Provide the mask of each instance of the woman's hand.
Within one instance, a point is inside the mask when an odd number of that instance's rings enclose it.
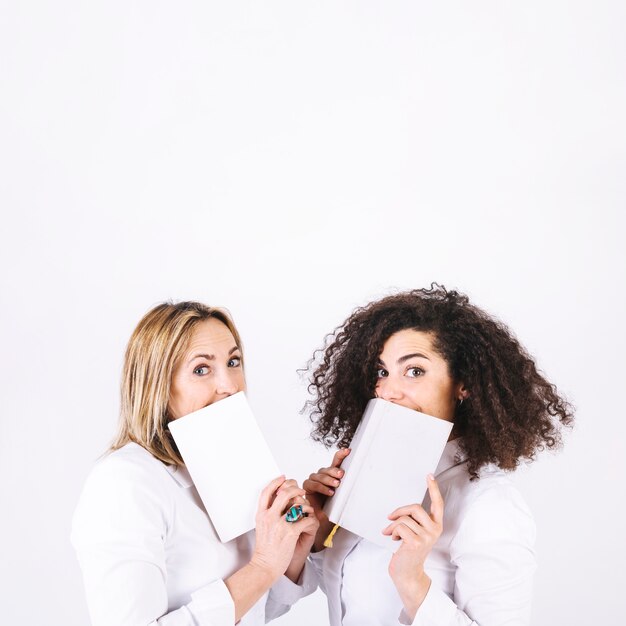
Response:
[[[302,524],[303,519],[293,523],[298,525],[298,530],[301,531],[296,543],[292,559],[284,574],[295,583],[297,583],[307,558],[313,546],[319,526],[319,522],[314,514],[312,514],[313,510],[304,495],[298,495],[288,503],[287,507],[298,505],[302,506],[304,512],[308,513],[307,524]],[[284,489],[298,486],[296,480],[286,480],[277,491],[280,492]],[[305,491],[300,488],[300,492]]]
[[[388,518],[394,521],[381,532],[403,542],[392,557],[389,566],[389,573],[398,591],[409,619],[413,620],[430,587],[430,578],[424,573],[424,563],[433,546],[442,533],[443,525],[444,502],[434,477],[430,474],[427,479],[431,502],[430,513],[427,513],[421,505],[415,504],[398,508]]]
[[[264,573],[274,582],[290,568],[291,574],[295,575],[295,568],[290,565],[296,548],[299,542],[300,558],[302,552],[306,550],[296,577],[300,574],[304,560],[309,551],[318,526],[313,509],[303,498],[305,491],[299,487],[295,480],[286,480],[283,475],[268,484],[262,491],[256,517],[256,536],[255,549],[250,564]],[[294,504],[300,504],[303,510],[308,516],[296,522],[286,522],[285,513]],[[302,535],[306,536],[300,541]]]
[[[315,515],[319,521],[319,528],[315,541],[315,551],[323,550],[323,543],[332,528],[332,524],[322,510],[327,499],[334,494],[344,475],[344,471],[340,467],[343,461],[350,453],[350,448],[345,448],[337,451],[334,456],[330,467],[320,468],[317,473],[313,473],[304,481],[303,486],[306,492],[306,498],[313,508]]]
[[[260,497],[256,517],[256,543],[253,555],[249,563],[224,580],[235,605],[235,622],[237,623],[288,568],[292,570],[294,551],[301,535],[314,535],[318,525],[311,506],[303,500],[304,490],[298,487],[296,482],[282,476],[270,482],[263,490]],[[286,522],[285,513],[294,503],[300,504],[303,510],[308,516],[296,522]],[[300,574],[304,560],[295,573],[295,581]],[[308,541],[304,538],[302,546]]]

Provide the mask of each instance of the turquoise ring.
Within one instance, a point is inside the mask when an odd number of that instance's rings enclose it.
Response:
[[[291,523],[296,522],[306,516],[306,513],[304,513],[301,505],[293,505],[287,512],[285,516],[286,521]]]

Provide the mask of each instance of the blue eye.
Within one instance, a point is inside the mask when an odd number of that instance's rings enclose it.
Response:
[[[233,368],[239,367],[241,364],[241,357],[232,357],[228,362],[228,367]]]
[[[207,375],[209,371],[209,367],[204,365],[203,366],[199,366],[194,369],[193,372],[195,375],[202,376]]]
[[[384,378],[388,377],[389,374],[388,371],[383,368],[378,368],[377,371],[377,378]]]
[[[424,370],[418,367],[413,367],[408,369],[406,373],[410,377],[416,378],[424,375]]]

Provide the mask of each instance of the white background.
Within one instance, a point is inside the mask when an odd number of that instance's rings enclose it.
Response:
[[[306,390],[296,371],[354,307],[396,289],[425,286],[434,280],[468,293],[474,302],[508,322],[542,368],[577,407],[577,424],[560,455],[546,454],[518,478],[539,528],[534,625],[611,625],[623,622],[623,505],[625,444],[624,211],[626,192],[626,4],[620,1],[504,1],[202,2],[37,2],[1,0],[0,11],[1,400],[0,621],[5,624],[82,626],[88,621],[80,576],[68,538],[71,514],[87,472],[113,435],[117,415],[119,374],[125,342],[142,314],[163,299],[193,299],[229,307],[245,339],[250,400],[282,467],[300,480],[330,458],[330,452],[306,440],[310,425],[300,412]],[[325,600],[319,591],[278,622],[283,625],[316,626],[326,623]]]

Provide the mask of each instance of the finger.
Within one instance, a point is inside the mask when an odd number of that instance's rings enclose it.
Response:
[[[329,487],[337,487],[340,483],[339,478],[327,473],[319,472],[320,473],[312,474],[309,478],[310,480],[321,483]],[[336,469],[332,471],[342,471]]]
[[[305,491],[298,487],[291,487],[280,491],[282,492],[276,494],[274,501],[269,508],[281,515],[288,508],[289,503],[297,497],[305,495]]]
[[[291,487],[298,486],[298,481],[294,478],[286,478],[284,483],[279,487],[277,491],[279,491],[284,487]]]
[[[437,482],[432,474],[429,474],[427,478],[428,488],[431,501],[430,514],[433,521],[438,524],[443,524],[444,505],[444,501],[438,486]]]
[[[390,533],[393,540],[400,540],[409,542],[415,538],[415,533],[404,524],[397,524]]]
[[[287,502],[295,500],[296,498],[300,498],[304,499],[306,494],[305,490],[296,485],[290,487],[279,490],[276,495],[276,498]]]
[[[342,448],[335,453],[331,466],[337,468],[341,465],[344,459],[350,454],[351,450],[350,448]]]
[[[331,465],[330,467],[325,467],[318,469],[318,473],[332,476],[336,478],[341,478],[346,472],[342,469]]]
[[[287,503],[286,508],[287,509],[291,508],[293,506],[300,506],[309,505],[309,503],[307,499],[306,500],[306,495],[297,495],[297,496],[293,498]]]
[[[319,526],[319,522],[317,520],[314,516],[309,516],[293,524],[295,530],[300,534],[306,533],[307,534],[314,534]]]
[[[276,493],[278,493],[282,490],[286,488],[294,487],[295,485],[297,488],[298,484],[295,479],[286,479],[279,488],[278,488]]]
[[[303,485],[306,492],[310,494],[318,493],[327,496],[334,494],[334,490],[321,483],[315,481],[309,480],[305,480]]]
[[[314,509],[311,505],[305,504],[301,504],[303,505],[299,505],[302,507],[302,511],[308,515],[314,515]]]
[[[273,504],[275,497],[285,489],[293,487],[298,487],[297,481],[293,479],[286,479],[280,486],[276,491],[272,498],[271,497],[269,507]]]
[[[281,475],[270,482],[262,491],[259,498],[258,510],[259,512],[268,509],[274,497],[276,490],[282,485],[285,480],[285,476]]]
[[[422,537],[427,534],[424,528],[419,524],[410,516],[403,516],[387,526],[382,532],[386,535],[392,535],[397,526],[402,524],[409,528],[414,535]]]
[[[403,516],[409,516],[425,527],[430,528],[434,522],[421,505],[417,504],[405,506],[397,509],[389,515],[389,519],[395,520]]]

